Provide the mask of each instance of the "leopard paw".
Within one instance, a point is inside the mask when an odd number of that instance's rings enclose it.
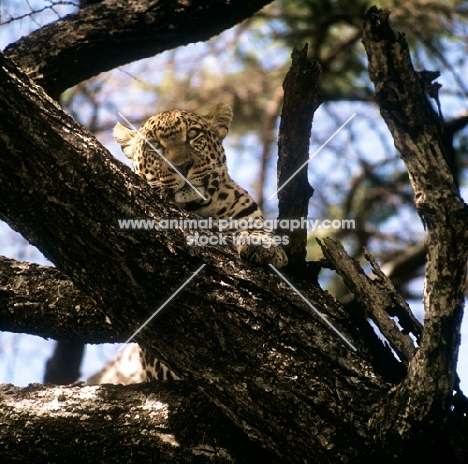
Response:
[[[288,258],[283,248],[271,242],[268,246],[249,243],[237,243],[237,250],[241,258],[259,265],[271,264],[277,268],[285,267],[288,263]]]

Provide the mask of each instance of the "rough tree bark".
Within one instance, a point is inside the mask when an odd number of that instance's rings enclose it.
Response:
[[[142,0],[136,2],[124,0],[115,0],[88,6],[61,20],[50,24],[12,44],[5,49],[5,54],[16,62],[37,84],[42,86],[48,94],[56,98],[66,89],[100,73],[133,61],[153,56],[166,50],[200,41],[205,41],[251,16],[273,0],[180,0],[176,1]]]
[[[62,339],[74,342],[84,341],[83,334],[91,336],[88,343],[102,343],[104,339],[113,342],[124,342],[127,331],[120,333],[106,322],[105,315],[88,295],[79,291],[73,284],[71,280],[57,269],[32,263],[22,262],[0,257],[0,317],[2,330],[19,333],[23,332],[44,337],[58,340]]]
[[[459,392],[452,397],[461,304],[462,257],[450,256],[446,234],[431,223],[428,230],[437,234],[429,241],[429,262],[425,304],[428,315],[421,344],[410,364],[408,376],[399,383],[387,380],[375,369],[375,358],[361,319],[359,324],[327,293],[295,277],[293,283],[359,350],[354,354],[321,322],[284,282],[263,268],[250,268],[239,261],[232,249],[187,247],[185,230],[154,230],[137,234],[118,230],[117,219],[132,217],[167,218],[185,216],[179,211],[160,202],[148,185],[115,159],[7,59],[0,56],[0,216],[42,250],[64,275],[68,276],[77,290],[86,294],[102,312],[105,323],[114,334],[132,333],[203,263],[207,264],[174,303],[138,336],[138,341],[154,350],[174,370],[205,395],[246,434],[286,462],[405,462],[417,458],[426,462],[439,462],[443,455],[459,463],[467,459],[466,435],[453,430],[467,431],[466,400]],[[454,220],[452,240],[468,241],[459,226],[466,218],[466,209],[450,186],[441,155],[437,150],[437,127],[421,125],[421,113],[405,118],[394,136],[404,142],[404,133],[413,138],[410,152],[403,152],[418,196],[425,195],[423,213],[428,225],[434,213],[447,223]],[[28,403],[29,389],[14,390],[15,400],[9,403],[7,391],[2,392],[0,403],[0,441],[6,445],[0,452],[6,458],[30,419],[30,411],[17,408],[26,403],[38,418],[38,430],[54,432],[60,421],[51,413],[44,414],[40,395],[56,395],[62,412],[73,406],[73,387],[63,389],[40,387],[41,393]],[[386,60],[393,53],[409,65],[409,56],[401,38],[395,41],[381,13],[372,9],[365,26],[371,73],[376,59]],[[96,427],[109,431],[109,419],[99,410],[112,407],[112,394],[134,396],[137,387],[103,387],[83,393],[94,392],[81,419],[81,438]],[[414,89],[424,89],[424,81],[410,78],[417,75],[411,68],[404,68],[406,79],[395,88],[404,89],[407,82],[417,86],[402,94],[397,106],[404,110],[425,108],[426,100]],[[151,414],[144,415],[146,423],[126,432],[138,441],[141,430],[154,430]],[[435,189],[417,178],[434,168],[434,162],[439,172],[434,174]],[[87,325],[83,340],[104,329]],[[70,451],[69,443],[55,442],[57,453]],[[135,447],[135,462],[148,448]],[[455,217],[445,215],[443,208],[456,208]],[[34,443],[39,454],[47,449],[40,441]],[[393,293],[383,285],[379,290],[392,299]],[[99,461],[102,455],[88,454],[88,460]],[[155,416],[159,407],[145,403]],[[69,316],[70,329],[80,323]],[[44,308],[61,319],[56,308]],[[114,415],[119,418],[129,413],[122,409]],[[386,82],[391,83],[399,77],[392,73]],[[139,419],[136,415],[127,419],[130,425]]]
[[[2,217],[40,249],[63,272],[70,276],[76,286],[90,295],[105,312],[107,323],[131,333],[199,267],[202,259],[207,265],[190,286],[190,298],[177,297],[175,306],[140,334],[139,341],[150,347],[180,375],[199,387],[250,435],[282,457],[295,462],[315,448],[317,455],[355,454],[354,445],[363,440],[351,425],[351,418],[359,417],[374,394],[382,389],[382,383],[371,375],[371,364],[348,350],[277,277],[261,268],[251,269],[241,264],[233,250],[223,248],[215,250],[186,246],[186,230],[161,230],[138,234],[119,231],[116,219],[130,217],[180,217],[181,212],[159,203],[148,185],[104,150],[93,137],[81,128],[6,59],[2,63],[0,110],[3,114],[0,123],[2,157],[0,161],[0,209]],[[350,340],[360,338],[334,299],[314,287],[304,292]],[[353,413],[343,421],[343,403],[352,404]],[[8,138],[11,133],[22,133],[23,137]],[[354,398],[356,381],[361,392]],[[333,389],[326,379],[335,378]],[[325,404],[328,412],[322,417]]]
[[[317,239],[323,250],[325,257],[332,263],[333,267],[342,278],[347,286],[357,298],[361,307],[365,309],[366,316],[371,318],[378,327],[380,331],[390,342],[393,348],[406,367],[414,356],[415,347],[412,341],[407,335],[411,333],[415,338],[417,343],[421,342],[422,326],[412,314],[408,305],[396,291],[390,281],[381,271],[374,259],[367,252],[365,256],[371,264],[375,278],[371,279],[363,273],[358,261],[347,255],[342,244],[326,237],[322,242]],[[398,318],[400,328],[396,326],[390,316]],[[385,291],[381,290],[383,285]]]
[[[292,56],[292,65],[285,78],[283,86],[285,94],[279,131],[278,148],[278,181],[279,219],[299,219],[308,217],[308,206],[309,200],[313,193],[313,188],[309,185],[307,173],[308,163],[299,172],[295,172],[309,160],[309,142],[313,117],[315,111],[321,103],[321,95],[319,90],[320,70],[320,63],[307,58],[307,44],[302,50],[294,49]],[[289,260],[289,269],[296,274],[304,273],[307,241],[307,228],[300,228],[289,232],[290,243],[286,248]]]
[[[0,452],[3,462],[65,463],[72,462],[120,463],[124,462],[195,463],[213,462],[218,463],[250,463],[253,459],[259,462],[280,463],[275,456],[253,444],[243,432],[224,416],[221,411],[202,394],[184,383],[151,385],[146,384],[132,385],[126,387],[107,385],[102,387],[81,385],[55,388],[39,384],[33,384],[24,389],[7,385],[0,386],[1,407],[2,411],[0,441],[9,447]]]
[[[384,12],[374,7],[366,15],[363,40],[369,60],[369,74],[375,86],[376,98],[380,111],[392,134],[395,144],[408,170],[418,212],[428,231],[424,300],[425,315],[423,336],[406,378],[400,387],[393,392],[385,406],[376,412],[373,422],[379,422],[379,434],[389,446],[401,445],[402,453],[417,452],[408,449],[410,441],[413,448],[434,446],[438,439],[437,431],[450,414],[452,395],[455,386],[460,330],[464,304],[464,293],[468,252],[468,208],[461,198],[444,150],[439,119],[427,97],[437,98],[438,83],[431,83],[439,73],[415,72],[412,65],[408,46],[402,35],[395,36],[388,23],[389,12]],[[388,451],[389,456],[394,452]]]

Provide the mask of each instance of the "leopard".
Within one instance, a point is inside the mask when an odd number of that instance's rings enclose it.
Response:
[[[205,218],[210,216],[214,221],[227,220],[235,226],[227,231],[241,258],[257,265],[271,264],[277,268],[285,267],[289,262],[286,253],[274,236],[274,231],[263,226],[264,220],[263,212],[249,193],[232,179],[228,172],[227,162],[223,142],[227,135],[233,119],[233,111],[228,104],[221,102],[214,105],[207,114],[202,115],[184,110],[165,111],[152,116],[138,129],[130,129],[117,122],[112,134],[126,156],[131,160],[134,172],[147,181],[164,199],[175,204],[181,209]],[[162,380],[178,377],[159,361],[152,358],[142,350],[142,362],[147,371],[147,378]],[[243,222],[244,227],[234,227]]]

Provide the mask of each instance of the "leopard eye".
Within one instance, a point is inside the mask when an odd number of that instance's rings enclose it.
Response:
[[[145,138],[145,143],[151,151],[153,148],[160,149],[161,147],[161,143],[160,145],[159,139],[153,138],[147,138],[146,140]]]
[[[196,138],[201,132],[201,130],[197,128],[192,128],[187,131],[187,138],[188,140],[192,140]]]

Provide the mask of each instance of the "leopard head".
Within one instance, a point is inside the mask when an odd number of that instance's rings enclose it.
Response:
[[[187,187],[187,180],[196,187],[208,191],[218,186],[220,180],[227,172],[225,154],[222,143],[228,132],[232,119],[232,110],[227,104],[217,103],[207,115],[199,115],[181,110],[163,112],[149,118],[139,130],[131,130],[118,123],[115,127],[113,133],[115,138],[128,158],[132,160],[134,171],[147,180],[150,185],[160,188],[162,192],[171,197],[177,192]]]

